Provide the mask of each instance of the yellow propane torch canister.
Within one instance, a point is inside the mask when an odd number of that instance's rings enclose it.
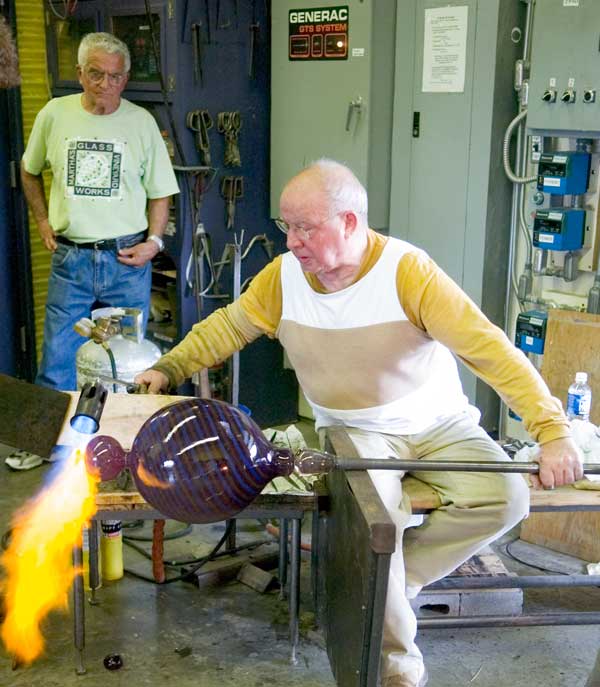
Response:
[[[100,523],[102,532],[100,545],[101,567],[102,579],[106,581],[114,581],[123,578],[122,522],[115,520],[104,520]]]

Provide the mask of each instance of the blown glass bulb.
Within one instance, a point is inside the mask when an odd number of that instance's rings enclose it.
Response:
[[[139,492],[147,502],[167,517],[184,522],[209,523],[233,517],[251,503],[271,479],[281,475],[289,475],[294,467],[293,455],[289,450],[276,447],[268,442],[260,429],[249,416],[230,404],[215,400],[196,398],[177,401],[155,412],[140,428],[129,452],[124,451],[116,439],[105,436],[94,437],[86,450],[86,463],[89,470],[99,472],[102,481],[115,478],[124,467],[129,467]]]

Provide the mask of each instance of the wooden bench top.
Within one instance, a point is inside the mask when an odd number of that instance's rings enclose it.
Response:
[[[315,510],[320,494],[311,492],[301,493],[274,493],[260,494],[249,507],[264,509],[265,511],[288,507],[303,511],[310,511]],[[142,496],[138,491],[121,491],[99,492],[96,497],[96,505],[99,510],[147,511],[154,509]]]
[[[600,510],[600,491],[580,489],[570,486],[549,490],[530,489],[530,507],[531,511],[554,510]],[[411,476],[406,476],[403,481],[404,487],[410,498],[414,513],[425,513],[435,509],[441,505],[438,494],[430,486]]]
[[[600,510],[600,491],[577,489],[569,485],[551,491],[530,489],[530,506],[532,511],[557,510],[573,511],[578,510]],[[274,511],[279,507],[293,507],[305,511],[316,510],[319,494],[307,492],[305,493],[271,493],[259,495],[251,507]],[[152,506],[146,502],[138,491],[115,491],[97,493],[96,502],[98,510],[111,510],[136,511],[152,510]],[[438,494],[430,486],[408,475],[404,480],[404,487],[410,498],[414,513],[426,513],[438,508],[441,504]]]

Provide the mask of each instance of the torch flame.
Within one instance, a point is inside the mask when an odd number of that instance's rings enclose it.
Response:
[[[1,637],[7,650],[21,664],[31,664],[42,652],[45,644],[40,625],[50,610],[68,608],[68,591],[76,574],[81,574],[82,570],[75,570],[72,563],[72,549],[82,544],[82,529],[96,512],[95,498],[98,478],[87,473],[82,452],[73,449],[73,453],[58,466],[58,470],[50,484],[30,500],[13,516],[10,546],[0,560],[6,574],[3,584],[5,611],[5,619],[1,629]]]

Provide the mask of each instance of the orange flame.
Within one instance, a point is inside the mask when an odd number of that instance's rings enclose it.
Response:
[[[39,657],[44,647],[44,639],[39,626],[50,610],[68,608],[68,592],[75,575],[83,572],[72,567],[72,549],[82,543],[82,528],[96,512],[95,498],[98,479],[87,472],[82,452],[74,449],[72,454],[58,467],[58,471],[49,485],[31,499],[13,516],[10,546],[0,560],[6,572],[3,588],[6,615],[1,630],[1,636],[6,648],[20,663],[29,664]]]

